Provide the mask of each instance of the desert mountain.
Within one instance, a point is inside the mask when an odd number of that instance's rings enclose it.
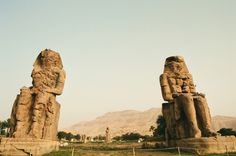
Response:
[[[224,116],[217,115],[216,117],[215,115],[212,119],[212,125],[213,129],[218,130],[222,128],[231,128],[236,129],[236,117],[232,117]]]
[[[65,131],[69,131],[73,133],[85,134],[88,136],[90,136],[105,135],[105,131],[106,127],[110,127],[111,134],[113,137],[119,135],[129,132],[136,132],[145,135],[145,134],[150,135],[151,133],[149,130],[151,125],[152,126],[156,126],[155,121],[156,123],[157,116],[161,114],[161,109],[159,108],[151,108],[151,109],[144,111],[127,110],[123,111],[111,112],[105,114],[91,121],[84,122],[80,122],[70,127],[65,129]],[[216,116],[212,118],[213,122],[213,129],[218,130],[223,127],[236,129],[236,117],[218,116]]]

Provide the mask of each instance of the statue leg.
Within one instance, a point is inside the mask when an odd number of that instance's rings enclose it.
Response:
[[[33,109],[32,123],[31,128],[30,134],[34,137],[37,138],[41,138],[42,136],[42,132],[43,124],[42,126],[43,122],[42,121],[44,117],[43,113],[45,108],[45,104],[41,103],[35,103],[35,105]]]
[[[57,113],[56,106],[57,104],[55,99],[55,95],[51,94],[48,94],[49,99],[48,100],[45,110],[45,118],[43,130],[43,137],[42,137],[43,139],[54,140],[57,138],[55,137],[53,137],[54,131],[53,127],[56,122],[57,122],[55,116]],[[56,135],[57,137],[57,134]]]
[[[20,94],[18,95],[13,107],[13,111],[11,115],[11,121],[13,121],[13,125],[11,125],[11,132],[13,137],[27,137],[27,135],[29,128],[30,125],[29,124],[30,109],[32,102],[32,95],[29,88],[23,87],[21,90]]]
[[[190,137],[198,138],[201,137],[201,132],[199,128],[198,127],[197,121],[195,108],[194,105],[193,97],[191,95],[187,94],[183,94],[179,96],[175,99],[178,104],[180,104],[187,118],[188,126],[189,124],[190,133]]]
[[[200,121],[202,130],[203,136],[209,137],[210,136],[214,136],[218,133],[215,133],[211,128],[211,117],[207,102],[205,98],[201,96],[195,96],[194,99],[195,107],[198,118]]]
[[[30,131],[30,135],[34,136],[33,137],[41,139],[43,134],[43,130],[45,118],[45,114],[46,104],[48,100],[48,97],[44,95],[46,94],[41,93],[41,94],[36,95],[32,113],[32,123]]]

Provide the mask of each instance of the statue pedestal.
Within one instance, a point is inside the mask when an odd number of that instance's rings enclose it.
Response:
[[[34,156],[40,156],[44,154],[49,153],[56,150],[56,151],[59,150],[59,142],[57,141],[45,140],[41,139],[23,138],[1,138],[0,141],[0,155],[20,156],[28,156],[31,154]]]
[[[176,146],[182,148],[183,150],[196,152],[197,153],[201,155],[215,153],[221,153],[232,152],[236,152],[236,137],[232,136],[219,136],[215,137],[210,137],[194,138],[190,138],[177,140],[173,140],[169,141],[169,146]]]

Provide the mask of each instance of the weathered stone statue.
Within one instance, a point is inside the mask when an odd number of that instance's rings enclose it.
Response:
[[[163,99],[168,102],[162,104],[162,111],[164,118],[166,122],[166,135],[165,133],[166,141],[166,145],[170,147],[179,147],[185,149],[191,150],[199,154],[218,153],[235,152],[236,150],[235,144],[236,144],[236,136],[221,136],[219,135],[211,129],[211,118],[209,109],[204,94],[196,92],[195,85],[194,85],[192,76],[189,72],[183,58],[179,56],[171,56],[166,59],[163,73],[160,77],[160,82]]]
[[[179,56],[172,56],[167,58],[165,63],[164,72],[160,77],[160,82],[162,93],[163,99],[169,103],[163,103],[163,109],[162,107],[163,115],[167,123],[166,135],[169,139],[192,138],[215,136],[216,134],[211,128],[211,118],[209,109],[204,94],[196,92],[196,91],[192,76],[189,72],[183,58]]]
[[[57,131],[60,109],[60,104],[56,100],[56,96],[62,94],[63,88],[64,88],[65,74],[60,56],[58,53],[49,49],[44,49],[38,56],[33,66],[34,67],[31,76],[33,80],[32,82],[33,86],[28,88],[26,87],[21,88],[20,93],[17,97],[13,106],[11,117],[11,123],[12,121],[11,130],[11,135],[16,138],[32,138],[52,140],[57,140]]]
[[[81,139],[83,143],[87,143],[87,137],[84,133],[81,137]]]
[[[111,138],[110,131],[109,127],[107,127],[105,133],[105,140],[106,138],[105,142],[107,143],[110,143],[111,142]]]

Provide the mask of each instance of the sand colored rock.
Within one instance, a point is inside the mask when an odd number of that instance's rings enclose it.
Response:
[[[1,138],[0,141],[0,155],[9,156],[40,156],[44,154],[49,153],[52,151],[58,150],[59,148],[59,142],[55,141],[41,139],[25,138]]]
[[[17,97],[15,101],[12,109],[11,118],[11,136],[15,138],[32,138],[52,140],[57,140],[57,131],[60,109],[60,104],[56,100],[56,96],[62,94],[65,78],[65,74],[60,56],[58,53],[48,49],[44,49],[38,56],[33,66],[34,67],[31,76],[33,81],[32,82],[33,86],[29,87],[25,87],[21,88],[20,93]]]
[[[194,84],[192,76],[189,72],[183,58],[179,56],[171,56],[166,59],[164,70],[163,74],[160,77],[160,84],[161,86],[163,99],[169,103],[162,104],[162,109],[163,115],[166,121],[167,126],[166,133],[167,139],[195,138],[214,136],[217,134],[211,129],[211,118],[210,113],[206,99],[204,94],[196,92],[195,84]]]
[[[204,155],[214,153],[225,153],[236,152],[236,137],[234,136],[219,136],[215,137],[210,137],[192,138],[182,139],[174,141],[172,146],[176,147],[180,147],[181,150],[190,151],[197,153],[199,155]]]

